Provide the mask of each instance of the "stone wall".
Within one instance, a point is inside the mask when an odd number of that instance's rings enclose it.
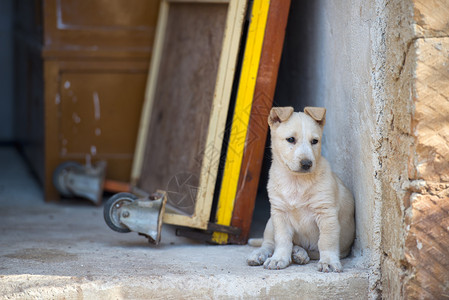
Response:
[[[442,0],[414,0],[415,36],[411,49],[416,53],[414,89],[415,93],[413,98],[414,110],[411,125],[414,141],[411,151],[409,165],[409,176],[410,182],[407,186],[407,192],[405,216],[404,279],[401,291],[404,298],[415,299],[449,297],[449,135],[449,2]]]
[[[278,87],[275,100],[280,105],[294,104],[296,110],[301,110],[307,105],[327,107],[327,112],[322,154],[330,161],[333,169],[352,191],[356,202],[356,238],[353,250],[354,259],[358,259],[370,272],[370,294],[372,299],[380,296],[381,218],[381,184],[379,178],[382,167],[379,163],[380,147],[382,143],[382,136],[379,129],[383,122],[385,99],[385,78],[386,46],[385,42],[386,20],[385,5],[384,1],[357,0],[345,1],[304,1],[292,2],[292,9],[287,30],[285,48],[278,81]]]
[[[382,235],[381,250],[383,254],[381,266],[383,297],[387,299],[404,299],[438,298],[449,291],[448,259],[449,255],[449,200],[449,146],[449,55],[448,32],[449,7],[446,1],[415,0],[417,1],[391,1],[387,7],[387,50],[386,89],[383,121],[380,127],[382,138],[379,154],[379,162],[383,167],[379,179],[382,185]]]
[[[381,138],[378,149],[380,170],[377,177],[381,185],[382,211],[381,230],[382,228],[381,251],[382,295],[387,299],[400,299],[404,270],[404,229],[405,209],[408,205],[406,200],[408,192],[403,188],[409,182],[408,165],[414,140],[412,135],[411,122],[413,111],[415,61],[416,57],[413,48],[414,39],[413,26],[413,7],[411,1],[394,0],[390,2],[385,11],[387,21],[385,30],[386,34],[385,41],[386,49],[385,89],[383,113],[379,127]]]

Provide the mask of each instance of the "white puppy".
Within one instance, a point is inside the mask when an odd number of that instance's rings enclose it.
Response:
[[[326,109],[306,106],[304,113],[294,113],[292,107],[275,107],[271,110],[268,122],[271,130],[271,140],[273,159],[267,188],[271,207],[271,217],[268,221],[264,233],[262,246],[251,254],[247,261],[249,265],[263,265],[268,269],[279,269],[286,268],[292,261],[299,264],[305,264],[311,259],[319,259],[318,271],[328,272],[333,271],[340,273],[343,269],[339,258],[349,255],[354,236],[354,200],[351,193],[337,176],[333,173],[327,160],[321,156],[321,143]]]

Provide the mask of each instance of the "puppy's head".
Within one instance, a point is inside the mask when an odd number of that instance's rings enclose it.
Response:
[[[321,143],[323,128],[325,121],[326,108],[310,107],[305,107],[304,113],[298,112],[293,112],[293,107],[273,107],[270,113],[268,120],[271,130],[271,134],[273,158],[281,163],[291,171],[300,174],[305,174],[312,173],[315,169],[321,155]]]

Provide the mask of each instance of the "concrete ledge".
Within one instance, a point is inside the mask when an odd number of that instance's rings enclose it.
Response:
[[[364,299],[368,298],[369,272],[363,266],[361,259],[343,259],[345,271],[341,273],[324,274],[316,271],[316,262],[303,266],[293,265],[284,270],[273,271],[246,265],[246,257],[254,248],[247,246],[221,246],[207,245],[176,236],[172,227],[164,226],[161,246],[152,247],[146,239],[134,233],[120,234],[109,229],[103,219],[102,208],[94,207],[87,202],[67,202],[60,204],[45,204],[37,185],[21,166],[16,156],[2,153],[0,148],[0,156],[7,160],[4,165],[9,169],[8,163],[16,167],[9,175],[0,175],[0,236],[0,299],[190,299],[265,298],[328,299]]]
[[[355,258],[343,260],[345,269],[343,273],[322,274],[316,271],[316,262],[303,266],[293,265],[284,270],[274,271],[246,266],[246,257],[254,248],[247,246],[217,246],[201,244],[173,236],[173,228],[165,226],[162,243],[159,247],[151,247],[144,238],[134,233],[122,234],[116,233],[107,228],[102,219],[101,209],[90,207],[47,205],[43,204],[39,207],[9,208],[0,213],[3,245],[0,250],[0,287],[2,299],[19,299],[42,298],[52,299],[73,298],[89,299],[210,298],[269,298],[288,297],[310,299],[362,299],[368,296],[368,273]]]
[[[368,279],[361,274],[346,274],[342,276],[328,276],[320,278],[296,272],[296,275],[279,274],[250,277],[242,275],[178,275],[174,274],[155,276],[122,276],[110,278],[106,276],[82,277],[35,275],[14,275],[1,277],[2,299],[134,299],[218,299],[228,298],[232,299],[264,298],[327,299],[367,299]]]

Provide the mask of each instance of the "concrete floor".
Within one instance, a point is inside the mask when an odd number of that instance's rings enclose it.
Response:
[[[120,234],[109,229],[103,220],[102,209],[85,202],[65,202],[58,204],[46,204],[41,189],[14,148],[0,147],[0,299],[235,299],[367,299],[369,274],[358,258],[343,259],[345,271],[339,274],[324,274],[316,271],[316,261],[304,266],[293,265],[284,270],[273,271],[246,265],[246,257],[254,248],[247,246],[213,246],[175,236],[173,227],[164,226],[161,245],[157,247],[148,244],[147,240],[134,233]]]

